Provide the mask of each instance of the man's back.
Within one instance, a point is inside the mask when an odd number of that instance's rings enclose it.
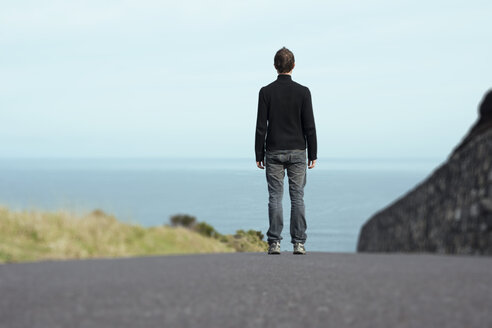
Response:
[[[311,100],[311,95],[308,88],[292,80],[291,75],[287,74],[279,74],[277,80],[260,89],[259,96],[256,136],[255,144],[256,160],[261,162],[264,158],[265,146],[265,135],[266,137],[266,151],[281,150],[306,149],[306,141],[307,143],[309,161],[317,159],[317,146],[315,125]]]

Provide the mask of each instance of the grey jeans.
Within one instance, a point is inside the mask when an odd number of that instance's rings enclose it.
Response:
[[[269,229],[267,233],[269,243],[282,240],[281,234],[283,227],[283,210],[282,206],[283,186],[285,174],[285,170],[287,170],[289,185],[289,192],[291,203],[290,230],[291,238],[291,243],[305,243],[306,239],[306,227],[304,198],[304,188],[306,184],[306,171],[307,165],[306,154],[306,150],[279,150],[275,151],[266,151],[265,157],[266,177],[268,185],[269,197],[268,209],[269,217]]]

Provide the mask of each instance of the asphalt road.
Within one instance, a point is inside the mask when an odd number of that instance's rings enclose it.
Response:
[[[295,256],[289,253],[274,257],[259,253],[195,255],[39,262],[0,265],[0,327],[52,328],[95,327],[295,327],[492,327],[492,257],[478,257],[426,255],[311,253],[305,256]]]

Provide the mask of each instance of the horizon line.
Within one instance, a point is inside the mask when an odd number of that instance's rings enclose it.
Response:
[[[203,160],[248,160],[255,161],[254,155],[250,157],[240,156],[227,157],[219,156],[215,157],[205,156],[202,157],[198,156],[79,156],[7,156],[0,156],[0,160],[181,160],[179,159],[188,160],[196,159]],[[413,157],[409,156],[404,157],[400,156],[394,157],[385,156],[377,157],[349,157],[337,156],[331,157],[318,157],[317,160],[374,160],[441,160],[442,158],[437,156],[433,157],[427,156],[417,156]]]

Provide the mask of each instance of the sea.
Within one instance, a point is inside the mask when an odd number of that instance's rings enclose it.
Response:
[[[0,206],[5,206],[12,210],[64,210],[80,215],[99,209],[115,216],[121,221],[137,223],[147,227],[168,224],[171,216],[177,214],[188,214],[208,223],[221,233],[232,234],[239,230],[258,230],[265,234],[268,229],[268,195],[265,171],[257,168],[254,159],[236,158],[82,158],[51,158],[39,159],[19,158],[15,159],[0,159]],[[395,201],[428,176],[445,159],[343,159],[321,158],[314,169],[308,170],[305,197],[307,229],[306,249],[310,251],[343,252],[355,252],[361,227],[372,215]],[[282,249],[291,250],[289,230],[290,203],[286,176],[283,201],[284,223]]]

